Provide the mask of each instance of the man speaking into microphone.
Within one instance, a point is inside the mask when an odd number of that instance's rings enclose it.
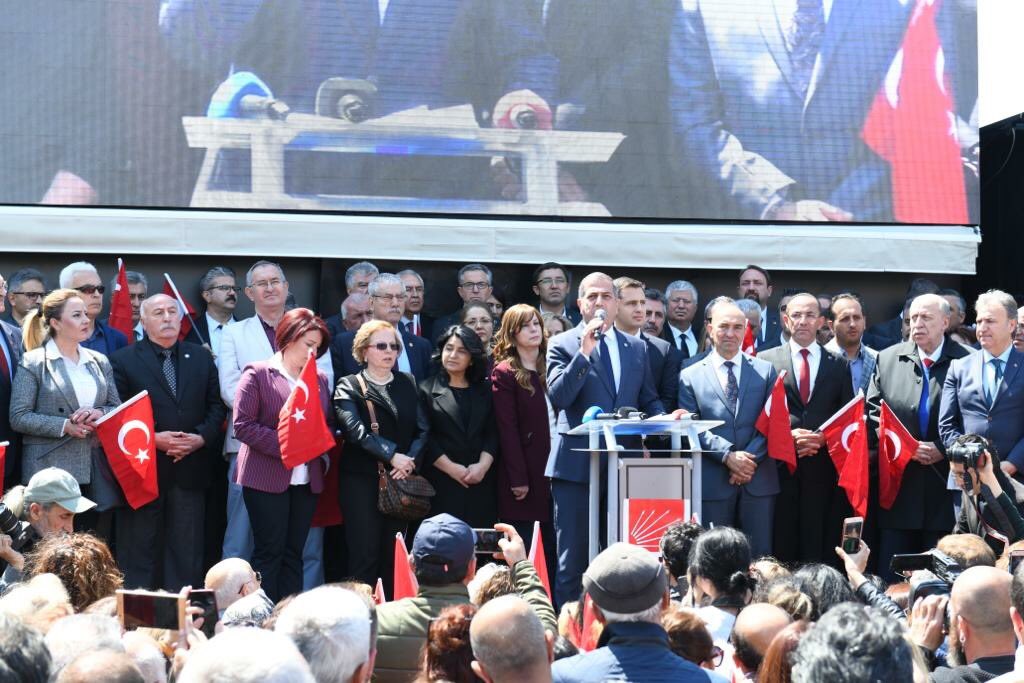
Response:
[[[663,414],[664,408],[658,397],[642,340],[619,332],[612,326],[618,307],[618,293],[610,276],[600,272],[588,274],[579,284],[577,303],[583,319],[579,326],[550,339],[547,357],[547,381],[552,406],[557,411],[564,411],[570,430],[580,425],[587,410],[595,406],[606,414],[627,406],[634,407],[649,415]],[[558,562],[558,573],[554,589],[556,602],[560,605],[580,597],[582,575],[588,563],[587,548],[589,478],[590,456],[586,451],[590,443],[586,436],[563,436],[558,451],[549,461],[545,475],[551,478]]]

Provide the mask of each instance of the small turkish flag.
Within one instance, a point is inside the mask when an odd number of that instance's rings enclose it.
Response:
[[[6,451],[9,446],[9,441],[0,442],[0,490],[4,490],[3,483],[5,467]]]
[[[398,532],[395,537],[393,595],[392,599],[396,601],[408,597],[416,597],[418,593],[418,582],[409,563],[409,558],[402,533]]]
[[[123,260],[118,258],[118,272],[113,293],[111,298],[110,311],[108,323],[111,327],[125,334],[129,343],[133,343],[135,339],[134,328],[132,321],[132,310],[126,274],[126,267]]]
[[[528,557],[536,572],[548,596],[549,600],[552,600],[552,594],[548,574],[545,554],[541,535],[540,522],[535,520],[533,530],[532,542]]]
[[[756,356],[756,345],[752,327],[747,320],[741,351],[744,353],[751,356]]]
[[[787,371],[783,370],[778,375],[772,389],[771,394],[755,424],[755,428],[767,438],[767,452],[769,456],[786,464],[791,475],[795,472],[797,464],[796,452],[790,425],[790,419],[784,381]]]
[[[386,597],[384,592],[382,580],[378,578],[374,589],[373,596],[374,603],[377,605],[381,605],[387,603]]]
[[[306,362],[293,390],[279,414],[278,437],[283,465],[290,469],[310,461],[331,450],[335,444],[335,439],[326,423],[320,396],[320,387],[315,356],[311,353]]]
[[[820,431],[826,439],[828,450],[838,474],[838,483],[845,491],[852,507],[861,517],[866,516],[869,485],[869,474],[866,419],[864,413],[864,393],[859,391],[857,396],[821,425]]]
[[[919,441],[914,438],[888,405],[882,400],[880,413],[878,458],[879,470],[879,504],[885,510],[891,509],[900,488],[904,471],[919,446]]]
[[[169,296],[177,301],[181,318],[181,324],[178,337],[179,341],[184,341],[192,329],[192,321],[196,315],[196,311],[194,307],[182,297],[179,291],[168,274],[164,273],[165,281],[162,293]],[[201,341],[206,344],[206,339]]]
[[[137,509],[155,500],[159,495],[152,405],[147,391],[142,391],[97,421],[96,431],[112,470],[130,506]]]

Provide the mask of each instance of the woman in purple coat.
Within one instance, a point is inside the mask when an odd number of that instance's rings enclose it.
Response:
[[[534,521],[542,522],[542,534],[546,542],[554,540],[551,530],[551,503],[549,483],[544,475],[545,467],[551,447],[550,435],[551,415],[545,379],[546,338],[540,314],[533,306],[518,303],[506,311],[496,338],[494,353],[495,365],[491,377],[493,401],[500,441],[501,457],[498,468],[498,510],[500,519],[513,525],[527,544],[531,543]]]
[[[282,463],[277,430],[280,412],[299,379],[304,365],[312,350],[319,358],[329,349],[329,335],[325,323],[310,310],[299,308],[286,312],[276,327],[277,352],[270,359],[248,365],[243,370],[236,392],[234,411],[234,431],[242,445],[238,454],[237,483],[243,486],[243,495],[253,531],[254,544],[252,568],[262,575],[262,588],[274,602],[303,589],[302,552],[324,480],[326,457],[322,456],[290,469]],[[326,374],[318,370],[320,403],[329,428],[334,431],[334,415],[330,405],[332,393]]]

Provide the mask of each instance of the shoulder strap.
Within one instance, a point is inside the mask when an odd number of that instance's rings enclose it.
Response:
[[[372,402],[368,399],[368,387],[361,373],[357,373],[356,378],[364,397],[370,419],[370,426],[373,433],[379,436],[379,424],[377,420],[375,409]],[[380,462],[377,461],[378,477],[386,477],[386,470]]]

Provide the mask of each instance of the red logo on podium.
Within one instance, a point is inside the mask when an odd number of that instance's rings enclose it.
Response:
[[[627,542],[644,548],[654,553],[660,553],[659,542],[667,527],[672,523],[686,519],[686,501],[679,499],[625,499],[623,503],[623,539]]]

